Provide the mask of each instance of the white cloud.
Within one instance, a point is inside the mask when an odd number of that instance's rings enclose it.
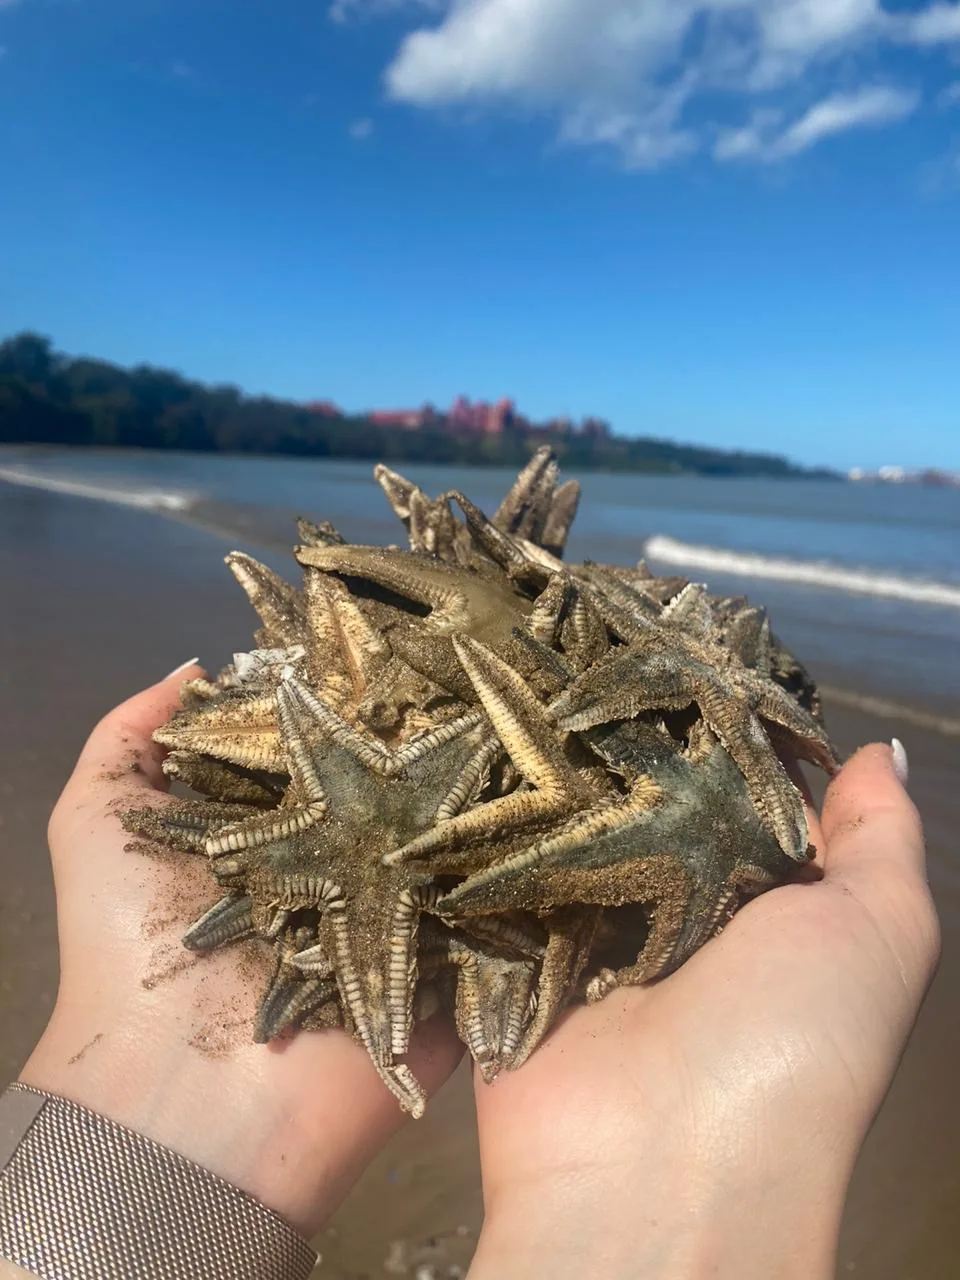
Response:
[[[854,128],[879,125],[903,119],[916,109],[920,101],[919,94],[891,88],[871,87],[849,94],[836,94],[814,105],[803,116],[787,129],[775,144],[777,154],[787,156],[804,151],[824,138]]]
[[[936,3],[927,9],[907,17],[904,23],[906,39],[918,44],[925,45],[960,41],[960,3]]]
[[[777,112],[756,112],[749,126],[720,132],[714,148],[714,156],[719,160],[751,159],[769,162],[784,159],[801,153],[827,137],[852,129],[880,125],[905,118],[919,106],[919,94],[881,86],[863,88],[853,93],[832,95],[815,104],[789,126],[780,129],[781,114]]]
[[[717,159],[783,157],[800,153],[826,137],[853,128],[890,123],[911,114],[919,99],[911,89],[874,86],[876,51],[886,45],[939,45],[960,37],[960,2],[937,0],[911,12],[884,8],[884,0],[334,0],[330,15],[340,19],[403,11],[416,25],[402,41],[386,73],[387,92],[395,100],[427,108],[453,104],[520,106],[556,116],[562,142],[613,147],[629,168],[653,168],[704,148],[711,138]]]
[[[352,121],[347,130],[349,136],[356,141],[363,141],[368,139],[372,134],[374,130],[374,123],[372,119],[365,117]]]

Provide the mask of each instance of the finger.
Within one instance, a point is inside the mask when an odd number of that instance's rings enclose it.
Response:
[[[57,811],[83,805],[96,793],[102,802],[104,784],[112,784],[111,792],[166,790],[168,786],[161,767],[165,752],[152,738],[153,731],[166,721],[178,706],[180,689],[185,681],[204,674],[195,659],[170,673],[161,681],[129,699],[107,714],[94,729],[85,745],[57,806]]]
[[[827,848],[827,879],[841,879],[855,873],[895,870],[925,873],[925,851],[920,818],[895,770],[893,749],[887,744],[873,744],[858,751],[830,784],[826,793],[821,821]]]
[[[825,799],[822,820],[827,843],[824,886],[865,910],[875,935],[883,940],[883,950],[875,953],[878,961],[885,955],[894,955],[899,969],[899,979],[908,998],[907,1016],[915,1015],[915,1004],[933,976],[939,953],[939,926],[936,910],[925,877],[925,851],[921,820],[898,775],[895,754],[889,745],[873,744],[858,751],[829,786]]]

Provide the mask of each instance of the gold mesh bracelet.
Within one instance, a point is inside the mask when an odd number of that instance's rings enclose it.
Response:
[[[302,1280],[310,1274],[318,1257],[306,1241],[277,1215],[244,1192],[174,1152],[79,1105],[18,1083],[0,1095],[0,1256],[45,1280]]]

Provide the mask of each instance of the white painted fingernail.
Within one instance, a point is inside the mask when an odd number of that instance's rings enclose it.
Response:
[[[909,778],[909,767],[907,753],[901,741],[894,737],[891,742],[893,770],[902,786],[907,787]]]
[[[189,667],[199,663],[199,657],[194,657],[174,668],[163,680],[168,680],[172,678]]]

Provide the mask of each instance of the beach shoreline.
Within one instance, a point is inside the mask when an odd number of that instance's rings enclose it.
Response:
[[[3,485],[0,489],[0,588],[9,625],[0,634],[0,943],[0,1086],[13,1077],[41,1031],[55,996],[57,976],[54,901],[45,848],[46,817],[89,729],[102,712],[195,653],[214,670],[248,642],[255,619],[220,560],[235,543],[186,521],[61,493]],[[960,885],[952,856],[960,814],[955,782],[960,764],[960,738],[928,726],[826,699],[830,729],[845,753],[867,739],[902,737],[911,753],[911,789],[927,825],[932,881],[944,924],[944,960],[901,1069],[858,1166],[845,1221],[840,1267],[879,1280],[951,1280],[960,1251],[960,1228],[955,1211],[960,1174],[960,1109],[956,1107],[952,1067],[960,1056],[960,1039],[955,1012],[960,986]],[[412,1242],[455,1259],[467,1253],[480,1220],[476,1146],[466,1077],[461,1073],[430,1106],[426,1120],[408,1127],[371,1168],[318,1243],[327,1260],[318,1275],[344,1280],[390,1274],[382,1266],[396,1242]],[[290,572],[289,553],[280,558],[279,530],[265,558]],[[256,554],[263,544],[243,536],[239,543]]]

